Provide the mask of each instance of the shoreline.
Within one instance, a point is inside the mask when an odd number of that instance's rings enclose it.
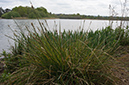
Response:
[[[75,19],[70,18],[38,18],[41,19],[69,19],[76,20],[74,19],[80,20],[107,20],[120,21],[129,21],[128,19],[96,19],[90,18],[92,19],[88,18],[80,18],[82,19],[73,18]],[[36,18],[32,18],[22,17],[15,17],[17,18],[13,18],[11,19],[22,20],[33,19],[37,19]],[[5,18],[1,18],[0,16],[0,19],[7,19]]]
[[[16,18],[10,18],[12,19],[21,20],[24,19],[22,20],[33,19],[37,19],[37,18],[33,18],[23,17],[14,17]],[[40,19],[60,19],[58,18],[49,18],[45,17],[47,18],[39,18]],[[7,19],[5,18],[1,18],[0,16],[0,19]]]

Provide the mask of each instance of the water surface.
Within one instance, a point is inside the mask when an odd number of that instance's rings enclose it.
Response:
[[[57,29],[58,30],[60,26],[62,31],[65,29],[66,31],[69,30],[73,30],[73,31],[82,29],[82,27],[85,31],[90,29],[96,31],[94,30],[101,29],[108,26],[110,24],[108,20],[86,20],[80,19],[82,20],[74,19],[47,19],[48,25],[49,26],[48,29],[53,31],[53,30]],[[7,36],[13,37],[13,34],[11,30],[12,29],[13,30],[18,30],[19,28],[19,27],[23,29],[25,29],[25,26],[29,26],[27,27],[32,28],[31,23],[32,23],[36,26],[34,27],[38,27],[40,28],[38,21],[38,20],[34,19],[20,20],[15,20],[15,21],[11,19],[0,19],[0,54],[3,50],[3,49],[8,52],[9,52],[9,48],[12,46],[10,45],[14,45],[14,41],[11,39],[5,36],[5,35],[9,35]],[[113,26],[114,29],[117,26],[119,26],[120,21],[114,21]],[[40,22],[44,23],[46,22],[42,19],[39,20],[42,21]],[[10,30],[9,25],[11,28]],[[18,26],[16,25],[18,24]],[[17,24],[16,23],[17,21]]]

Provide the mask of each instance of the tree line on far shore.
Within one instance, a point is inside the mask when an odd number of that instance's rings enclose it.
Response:
[[[80,15],[79,13],[75,14],[60,14],[62,13],[58,14],[53,14],[50,12],[48,12],[46,8],[42,7],[36,7],[38,8],[31,7],[25,6],[27,7],[19,6],[18,7],[14,7],[12,10],[7,8],[7,9],[4,10],[4,8],[3,10],[1,6],[0,9],[0,17],[3,18],[7,19],[18,18],[31,18],[29,19],[33,18],[31,19],[42,18],[53,18],[68,19],[96,19],[111,20],[129,20],[129,17],[125,17],[111,16],[103,16],[97,15],[99,16],[85,15]]]
[[[43,7],[33,8],[26,6],[27,7],[20,6],[19,7],[15,7],[11,10],[8,12],[2,13],[4,14],[0,13],[2,14],[1,17],[4,18],[9,19],[19,17],[33,18],[39,18],[50,17],[53,15],[49,13],[46,8]]]
[[[12,10],[7,8],[4,10],[1,6],[0,8],[0,17],[4,14],[11,11]]]

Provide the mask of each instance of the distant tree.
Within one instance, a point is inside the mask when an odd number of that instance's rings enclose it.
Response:
[[[48,17],[49,13],[46,11],[48,10],[43,7],[39,7],[35,9],[30,7],[25,6],[27,7],[18,6],[20,7],[16,7],[11,10],[18,12],[21,16],[22,17],[34,18],[39,17],[37,18]]]
[[[5,12],[2,8],[1,6],[0,9],[0,18]]]
[[[5,9],[5,13],[10,12],[12,10],[7,8]]]
[[[21,17],[27,17],[28,11],[27,9],[30,7],[26,7],[18,6],[20,7],[16,7],[11,10],[15,11],[19,13]]]
[[[45,13],[48,13],[46,8],[42,7],[39,7],[35,9],[39,11],[41,12],[41,11]]]
[[[81,14],[77,13],[78,16]]]
[[[29,18],[37,18],[36,13],[35,15],[33,12],[29,13],[28,19]]]
[[[12,17],[16,17],[16,15],[22,17],[35,18],[39,17],[37,18],[49,17],[50,15],[50,13],[48,13],[47,9],[43,7],[39,7],[35,9],[35,8],[28,7],[26,6],[27,7],[20,6],[18,7],[14,7],[12,10],[13,11],[11,12],[8,11],[11,11],[10,9],[6,9],[5,12],[8,12],[10,13],[6,13],[1,17],[6,18],[11,18],[12,14],[14,16]],[[15,12],[15,13],[14,14],[14,12]],[[2,15],[2,14],[1,13],[1,15]],[[52,15],[52,14],[51,13],[51,15]]]
[[[11,19],[13,17],[20,17],[20,14],[18,12],[12,11],[7,13],[6,13],[2,15],[2,18]]]
[[[37,13],[43,18],[44,17],[48,17],[49,15],[50,14],[46,11],[48,10],[43,7],[39,7],[37,8],[36,9]]]

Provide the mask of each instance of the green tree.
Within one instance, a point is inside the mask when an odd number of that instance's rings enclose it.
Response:
[[[48,13],[46,8],[42,7],[39,7],[35,9],[39,11],[41,12],[41,11],[47,14]]]
[[[33,12],[29,13],[29,16],[27,17],[32,18],[37,18],[36,15],[37,14],[35,14]]]
[[[81,16],[79,15],[81,14],[77,13],[78,16]]]
[[[48,13],[46,8],[42,7],[39,7],[35,9],[35,8],[28,7],[26,6],[27,7],[20,6],[19,7],[15,7],[11,10],[14,12],[14,11],[17,12],[18,15],[22,17],[35,18],[36,18],[39,17],[37,18],[49,17],[50,14]],[[8,13],[10,14],[7,14],[3,15],[3,18],[11,18],[12,14]],[[14,17],[15,17],[15,16],[14,15]]]
[[[11,19],[13,17],[21,17],[19,13],[15,11],[11,11],[11,12],[6,13],[2,15],[2,18]]]
[[[20,7],[16,7],[11,10],[18,12],[21,16],[21,17],[25,17],[26,14],[27,16],[27,12],[26,7],[18,6]]]
[[[49,15],[50,14],[46,11],[48,10],[43,7],[39,7],[37,8],[36,9],[37,13],[43,18],[44,17],[48,17]]]

